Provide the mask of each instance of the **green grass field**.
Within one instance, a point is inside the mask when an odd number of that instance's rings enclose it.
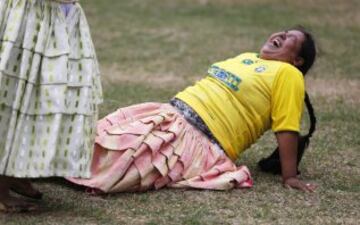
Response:
[[[265,174],[259,171],[256,164],[259,159],[270,154],[275,146],[273,134],[267,133],[261,140],[245,153],[239,164],[246,164],[252,172],[255,183],[253,188],[246,190],[232,190],[227,192],[167,189],[143,193],[129,193],[95,197],[53,181],[41,181],[34,184],[45,193],[43,212],[34,214],[0,215],[0,224],[154,224],[296,224],[360,224],[360,62],[360,0],[304,0],[300,1],[284,0],[101,0],[87,0],[82,2],[89,21],[102,71],[105,101],[101,106],[101,116],[126,105],[148,101],[166,102],[178,91],[205,75],[208,67],[211,63],[231,57],[245,51],[257,51],[270,33],[299,24],[309,27],[317,39],[319,51],[318,60],[306,79],[307,87],[317,113],[318,127],[301,165],[302,177],[320,185],[316,193],[308,194],[282,188],[279,177]],[[304,127],[308,124],[305,116]]]

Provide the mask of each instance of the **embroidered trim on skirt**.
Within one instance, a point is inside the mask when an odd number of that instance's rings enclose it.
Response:
[[[143,191],[165,187],[178,188],[188,188],[222,190],[227,190],[232,188],[251,187],[252,181],[249,170],[246,166],[237,167],[216,144],[212,143],[203,133],[192,125],[170,104],[152,103],[145,103],[120,109],[99,121],[97,125],[97,132],[94,156],[91,168],[92,178],[86,179],[66,178],[71,182],[88,187],[91,191],[108,193],[120,192]]]
[[[43,0],[1,0],[0,5],[0,174],[9,176],[22,177],[37,177],[60,176],[89,177],[98,107],[102,100],[102,94],[99,70],[97,61],[87,22],[81,6],[77,3],[72,4],[66,17],[60,3]]]

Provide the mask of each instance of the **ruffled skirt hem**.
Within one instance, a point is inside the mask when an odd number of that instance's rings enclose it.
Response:
[[[169,104],[151,103],[146,103],[120,109],[99,121],[97,125],[97,133],[91,170],[92,175],[90,179],[67,178],[70,182],[88,187],[96,192],[108,193],[142,191],[157,189],[164,187],[179,188],[189,188],[219,190],[225,190],[236,188],[252,187],[252,181],[249,170],[246,166],[237,167],[216,144],[211,143],[208,138],[192,125]]]

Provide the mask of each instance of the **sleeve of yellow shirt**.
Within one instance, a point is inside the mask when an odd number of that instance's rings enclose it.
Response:
[[[303,110],[305,89],[304,84],[304,79],[302,73],[294,67],[289,64],[284,64],[280,69],[279,73],[276,76],[274,81],[272,90],[271,109],[272,130],[275,132],[282,131],[293,131],[300,132],[300,123]]]

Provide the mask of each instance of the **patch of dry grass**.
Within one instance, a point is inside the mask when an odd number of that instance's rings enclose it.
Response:
[[[329,103],[339,101],[343,101],[349,104],[360,104],[360,80],[354,79],[345,79],[347,78],[339,79],[336,78],[332,79],[319,79],[308,77],[306,80],[307,88],[310,94],[314,97],[321,97]]]
[[[121,71],[116,64],[112,65],[102,69],[102,73],[104,74],[103,79],[103,83],[108,83],[117,84],[127,82],[125,83],[137,84],[141,84],[146,83],[152,86],[159,86],[171,88],[185,86],[186,83],[188,83],[184,77],[185,76],[180,76],[174,73],[174,71],[170,71],[166,74],[154,73],[150,73],[141,68],[136,71],[132,70],[127,72],[125,71]]]

